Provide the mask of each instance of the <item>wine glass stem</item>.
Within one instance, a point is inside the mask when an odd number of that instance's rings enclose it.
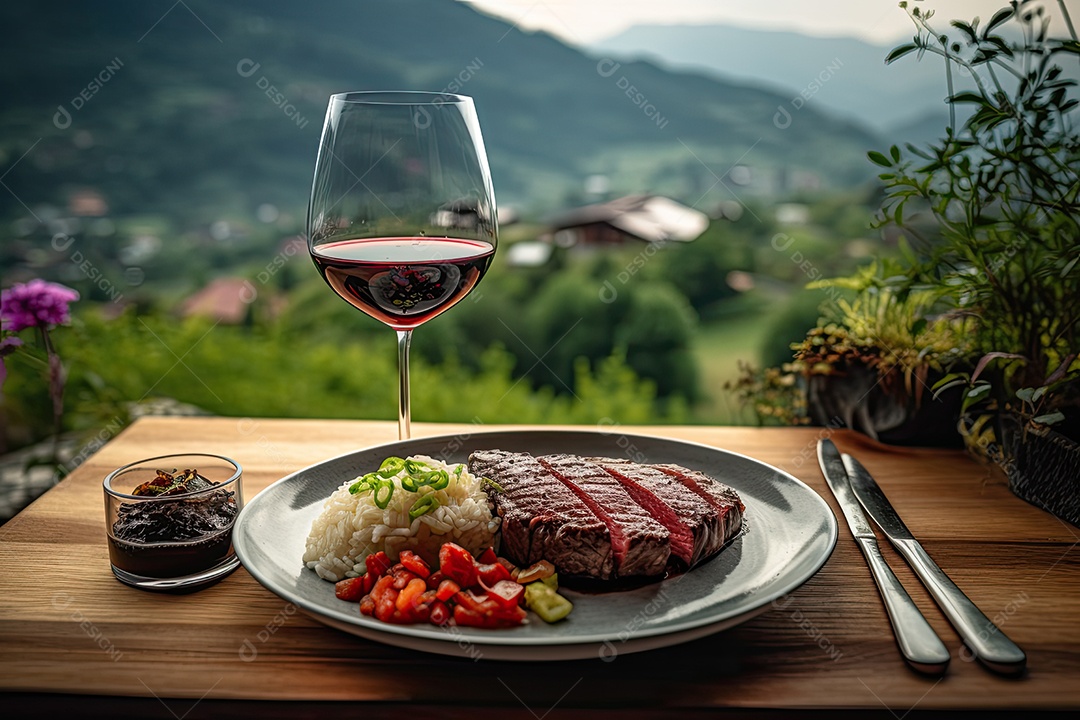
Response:
[[[398,345],[399,395],[398,411],[399,440],[409,439],[411,435],[410,383],[409,376],[409,352],[412,335],[412,330],[397,330]]]

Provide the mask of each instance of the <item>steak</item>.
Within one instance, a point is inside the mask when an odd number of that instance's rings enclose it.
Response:
[[[552,563],[560,574],[578,575],[607,580],[616,576],[609,528],[574,492],[545,468],[531,455],[491,450],[474,452],[469,459],[469,469],[475,475],[488,478],[499,484],[503,491],[493,495],[496,509],[501,517],[502,540],[501,553],[517,565],[524,567],[543,559]]]
[[[649,466],[661,471],[677,480],[716,509],[720,518],[720,531],[725,543],[741,529],[745,507],[734,489],[698,471],[694,471],[674,464],[660,464]]]
[[[577,456],[565,455],[539,457],[539,462],[565,484],[605,523],[609,530],[616,571],[619,577],[656,576],[664,573],[671,551],[669,531],[650,515],[649,511],[634,501],[621,484],[602,468]]]
[[[700,472],[674,465],[644,465],[622,460],[561,455],[539,456],[495,450],[473,452],[468,463],[473,474],[491,479],[502,488],[491,497],[502,520],[502,555],[521,566],[532,564],[543,558],[552,563],[560,574],[606,580],[621,578],[663,578],[668,570],[681,571],[692,567],[719,551],[741,529],[744,507],[734,490]]]
[[[618,460],[596,459],[596,463],[622,484],[637,503],[647,510],[670,531],[673,557],[681,561],[683,569],[689,568],[718,551],[727,539],[721,529],[720,514],[710,503],[671,476],[656,468]]]

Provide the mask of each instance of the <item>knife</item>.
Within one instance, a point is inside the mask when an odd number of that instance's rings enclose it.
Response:
[[[1025,653],[996,626],[952,581],[930,557],[902,521],[872,476],[855,458],[845,453],[842,457],[855,496],[920,578],[962,639],[978,660],[990,669],[1003,674],[1017,674],[1023,671],[1026,663]]]
[[[831,440],[821,439],[817,447],[819,463],[827,483],[837,500],[855,540],[866,560],[882,597],[901,653],[910,665],[921,672],[940,675],[947,668],[950,658],[949,652],[886,563],[880,552],[875,535],[867,518],[854,495],[839,451]]]

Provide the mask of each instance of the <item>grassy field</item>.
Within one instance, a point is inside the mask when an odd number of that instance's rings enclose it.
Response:
[[[702,385],[706,398],[694,409],[694,420],[703,424],[730,425],[755,424],[754,414],[741,408],[724,386],[725,382],[738,378],[738,361],[743,360],[760,366],[760,350],[777,314],[782,310],[784,303],[779,300],[761,299],[752,307],[728,316],[702,321],[696,340],[695,351],[702,377]]]

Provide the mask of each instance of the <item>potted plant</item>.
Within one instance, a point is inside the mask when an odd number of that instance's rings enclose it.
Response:
[[[971,335],[975,321],[970,318],[940,312],[936,292],[909,289],[896,261],[879,261],[866,266],[850,277],[811,283],[812,288],[825,288],[831,298],[822,304],[820,321],[800,341],[792,344],[793,360],[780,367],[759,371],[743,365],[738,381],[728,384],[742,403],[753,408],[760,420],[774,420],[789,424],[814,424],[855,429],[885,443],[960,447],[963,441],[957,430],[962,393],[951,388],[935,395],[930,388],[948,372],[970,367]]]
[[[1050,18],[1041,6],[1015,0],[985,23],[952,21],[953,38],[931,25],[932,11],[906,7],[918,30],[912,42],[893,49],[886,62],[911,54],[940,56],[944,61],[949,92],[950,124],[942,139],[923,148],[894,146],[886,153],[870,153],[870,159],[881,167],[886,196],[878,225],[896,225],[908,238],[906,288],[928,288],[956,314],[974,319],[972,369],[949,374],[936,383],[935,390],[963,389],[964,432],[972,448],[1002,463],[1017,494],[1080,524],[1080,458],[1075,441],[1080,438],[1080,171],[1080,136],[1076,128],[1075,82],[1064,75],[1063,64],[1080,65],[1080,43],[1063,1],[1058,7],[1070,37],[1052,37]],[[936,232],[929,235],[918,231],[928,218]],[[967,112],[961,123],[957,111]]]

